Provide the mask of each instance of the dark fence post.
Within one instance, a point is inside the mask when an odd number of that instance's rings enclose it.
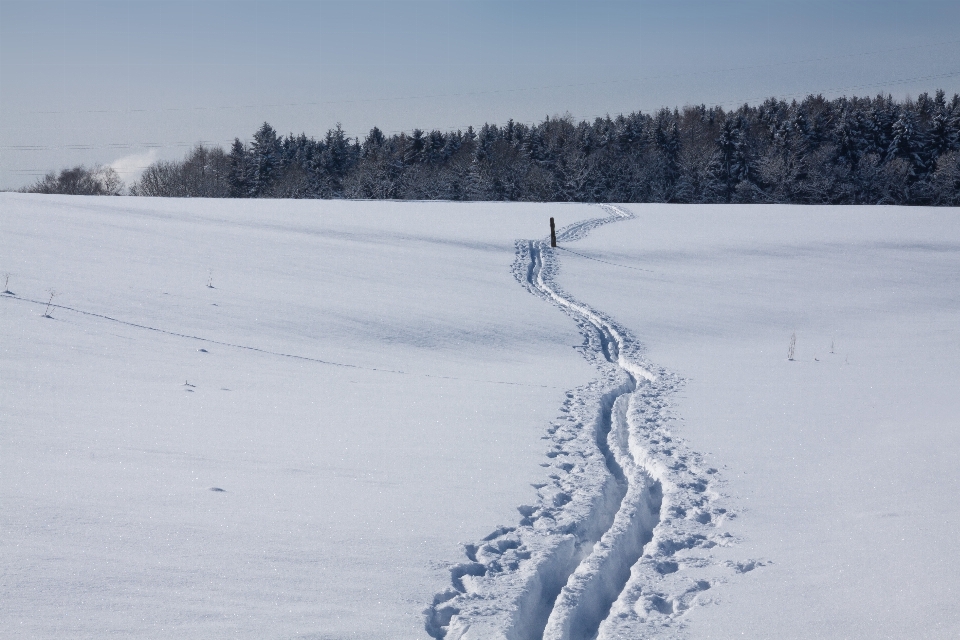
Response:
[[[554,219],[552,216],[550,219],[551,245],[551,247],[556,247],[557,245],[555,229],[555,224]]]

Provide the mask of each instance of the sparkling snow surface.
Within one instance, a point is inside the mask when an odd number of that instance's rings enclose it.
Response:
[[[740,540],[734,546],[711,549],[717,560],[759,560],[765,564],[712,587],[684,618],[689,638],[960,638],[960,209],[879,207],[707,206],[632,205],[637,218],[599,228],[571,250],[634,269],[609,265],[567,254],[557,279],[567,291],[627,325],[646,346],[649,360],[686,378],[683,387],[670,401],[680,422],[670,427],[719,470],[728,504],[739,516],[723,525]],[[796,332],[795,362],[787,361],[790,336]]]
[[[12,274],[0,308],[0,633],[3,637],[368,638],[591,638],[954,638],[960,636],[960,216],[957,209],[635,205],[613,208],[579,205],[188,200],[0,195],[0,271]],[[542,245],[550,215],[562,230],[560,250]],[[631,573],[615,561],[640,555]],[[786,360],[792,333],[796,335],[795,360]]]
[[[542,479],[543,433],[568,389],[590,380],[595,373],[573,348],[582,341],[570,319],[523,290],[511,274],[515,238],[543,236],[558,209],[571,219],[598,215],[595,207],[345,202],[269,202],[50,197],[0,194],[0,270],[13,273],[8,286],[18,299],[0,299],[0,637],[71,637],[426,638],[422,611],[450,578],[446,567],[463,554],[457,542],[485,536],[497,523],[515,523],[517,506],[535,494],[530,484]],[[54,307],[51,320],[41,316],[50,288],[58,292],[53,303],[171,332],[365,368],[340,367],[175,336]]]

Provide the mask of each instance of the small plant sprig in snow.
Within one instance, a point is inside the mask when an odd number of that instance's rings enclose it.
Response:
[[[9,290],[9,281],[12,275],[12,274],[8,273],[4,273],[3,276],[5,280],[4,290],[1,294],[11,295],[15,295],[13,292]]]
[[[56,290],[50,289],[48,291],[50,295],[45,311],[42,317],[46,318],[53,319],[52,315],[50,315],[50,311],[52,306],[52,301],[57,294]]]
[[[796,340],[796,336],[795,331],[791,337],[788,353],[788,361],[794,361],[795,350]]]

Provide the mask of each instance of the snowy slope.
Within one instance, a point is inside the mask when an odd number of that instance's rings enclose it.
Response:
[[[658,633],[667,628],[710,587],[715,565],[703,552],[733,542],[719,527],[729,514],[717,503],[713,469],[703,468],[701,457],[674,438],[669,428],[672,419],[667,402],[679,383],[669,372],[649,366],[636,339],[612,318],[565,292],[556,282],[561,252],[544,241],[518,241],[514,272],[519,282],[533,294],[567,312],[585,337],[581,354],[598,369],[599,379],[569,392],[558,417],[548,430],[550,475],[538,486],[539,500],[519,508],[522,518],[516,527],[500,528],[465,549],[468,561],[451,568],[452,586],[437,595],[427,614],[427,629],[433,637],[454,639],[565,640]],[[623,208],[605,205],[606,217],[572,223],[556,234],[561,247],[581,239],[597,228],[632,219],[632,214]]]
[[[960,235],[957,211],[884,208],[602,206],[503,204],[198,201],[60,198],[3,194],[0,251],[15,294],[0,301],[3,346],[0,444],[1,614],[27,636],[170,636],[455,638],[806,637],[956,637],[958,461]],[[542,240],[549,215],[560,223],[559,250]],[[49,286],[59,290],[50,318],[41,318]],[[785,358],[792,333],[798,338],[795,361]]]
[[[724,506],[737,516],[722,523],[737,543],[709,551],[715,568],[682,568],[675,575],[717,572],[695,607],[671,623],[689,638],[960,638],[960,500],[960,218],[960,210],[886,207],[692,207],[652,205],[628,207],[637,217],[596,231],[564,252],[558,280],[567,291],[631,328],[646,347],[647,359],[683,377],[682,388],[670,398],[674,433],[703,454],[706,465],[719,469]],[[796,337],[795,362],[786,359],[793,333]],[[648,592],[671,589],[665,581]],[[620,628],[637,628],[627,618]]]
[[[529,501],[543,475],[544,431],[568,389],[588,382],[595,374],[574,349],[582,341],[572,322],[519,287],[512,274],[516,238],[542,236],[557,207],[468,204],[201,201],[0,195],[0,271],[13,272],[9,287],[17,296],[0,300],[0,558],[0,620],[6,637],[172,637],[214,637],[426,638],[422,612],[463,552],[457,543],[486,535],[497,523],[515,523],[517,505]],[[58,290],[54,304],[139,325],[135,326],[58,307],[42,319],[48,288]],[[596,208],[575,205],[562,208],[569,218],[596,216]]]

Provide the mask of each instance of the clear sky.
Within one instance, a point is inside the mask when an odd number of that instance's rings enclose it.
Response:
[[[279,131],[320,136],[339,121],[350,136],[363,135],[375,124],[385,131],[462,128],[487,122],[532,121],[564,112],[580,118],[702,103],[730,107],[771,97],[891,93],[898,98],[940,88],[960,93],[960,0],[788,0],[588,1],[404,0],[307,2],[157,1],[90,2],[86,1],[18,2],[0,0],[0,188],[15,188],[35,180],[43,172],[80,163],[103,163],[134,170],[157,158],[179,158],[198,141],[225,145],[235,137],[246,139],[266,120]]]

